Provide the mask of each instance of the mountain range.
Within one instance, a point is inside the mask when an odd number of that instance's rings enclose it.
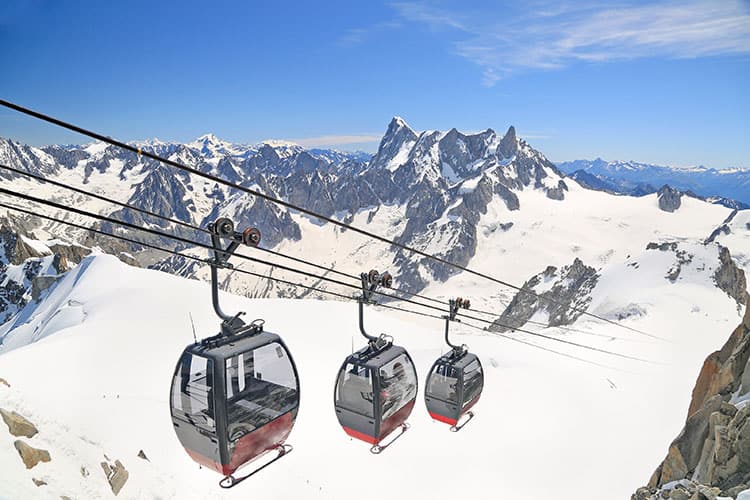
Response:
[[[499,276],[519,285],[537,276],[557,276],[548,267],[567,273],[569,269],[584,271],[586,293],[569,290],[570,303],[589,304],[590,290],[602,268],[637,258],[649,245],[677,239],[730,245],[732,260],[742,269],[750,263],[750,250],[743,239],[747,217],[669,188],[638,197],[610,195],[610,190],[592,190],[583,182],[567,175],[519,136],[511,125],[503,135],[490,129],[469,135],[458,131],[415,131],[401,118],[393,117],[374,156],[330,150],[307,150],[293,143],[271,141],[255,145],[232,144],[209,134],[185,144],[153,140],[136,143],[139,148],[356,226],[456,263]],[[363,237],[358,234],[149,159],[102,143],[35,148],[0,138],[0,163],[108,196],[203,229],[220,215],[261,229],[262,246],[336,270],[354,274],[374,268],[392,272],[397,288],[410,292],[431,291],[441,296],[445,290],[466,287],[478,296],[475,303],[500,312],[511,304],[515,291],[487,286],[454,268]],[[197,262],[121,242],[32,217],[14,215],[12,226],[30,242],[66,235],[68,239],[87,248],[97,246],[130,262],[190,278],[207,279],[207,270]],[[208,244],[206,234],[0,169],[0,180],[21,191]],[[223,282],[224,289],[252,297],[321,297],[320,293],[231,273]],[[75,214],[61,214],[66,219],[204,258],[203,248],[98,222]],[[354,293],[321,280],[262,265],[252,265],[253,272],[325,289]],[[548,313],[558,325],[575,321],[578,316],[555,313],[521,301],[523,311],[505,311],[503,318],[530,318]],[[606,313],[619,318],[628,304],[621,304]],[[572,281],[560,275],[561,287],[569,289]],[[30,279],[17,285],[30,293]],[[263,254],[272,262],[290,262]],[[51,213],[47,208],[32,207],[42,213]],[[707,283],[715,281],[706,269]],[[302,267],[327,277],[328,273]]]
[[[727,169],[719,170],[705,167],[681,168],[663,166],[627,161],[608,161],[598,158],[594,160],[577,160],[557,163],[557,167],[566,174],[583,184],[594,189],[637,196],[656,192],[661,186],[666,185],[732,208],[750,208],[750,169]]]
[[[478,220],[494,197],[502,199],[508,210],[518,210],[520,201],[514,191],[529,187],[556,201],[564,199],[567,185],[553,164],[516,135],[513,127],[500,137],[491,129],[467,136],[454,129],[447,132],[415,132],[400,118],[392,119],[376,154],[366,162],[361,155],[327,150],[308,151],[289,143],[266,143],[255,146],[232,145],[208,134],[186,145],[153,141],[137,144],[147,150],[203,171],[306,207],[324,215],[348,222],[363,214],[370,223],[379,218],[394,218],[386,212],[398,206],[399,216],[387,222],[387,233],[399,243],[415,246],[465,266],[476,251]],[[38,149],[4,140],[0,142],[0,163],[68,182],[77,182],[91,189],[118,193],[127,202],[159,214],[203,227],[219,215],[216,207],[222,206],[221,214],[256,225],[262,231],[264,244],[270,247],[301,240],[300,220],[290,211],[137,156],[98,143],[82,146],[54,146]],[[455,270],[391,249],[395,256],[390,260],[402,286],[413,291],[424,288],[431,279],[446,280]],[[144,220],[140,213],[108,209],[128,222],[154,224],[165,229],[170,225],[158,220]],[[3,171],[0,176],[15,182],[22,180],[20,175]],[[183,233],[183,228],[168,228]]]

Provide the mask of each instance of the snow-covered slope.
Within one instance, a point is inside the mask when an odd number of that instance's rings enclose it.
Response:
[[[120,496],[126,498],[335,498],[379,499],[383,497],[570,499],[627,498],[663,457],[663,451],[681,426],[692,386],[705,354],[721,346],[739,316],[735,302],[701,277],[698,266],[685,271],[686,281],[656,278],[670,268],[666,253],[649,249],[651,259],[633,256],[640,266],[612,265],[602,271],[601,285],[594,292],[592,308],[599,312],[608,310],[608,304],[649,303],[651,313],[626,319],[627,324],[666,338],[661,342],[606,324],[581,320],[576,325],[592,334],[545,330],[546,334],[659,361],[648,365],[514,333],[516,338],[612,367],[595,366],[457,325],[456,341],[466,343],[480,356],[488,377],[475,419],[458,434],[429,419],[423,406],[421,389],[428,367],[444,350],[441,322],[369,309],[366,320],[372,331],[391,333],[413,355],[420,377],[420,395],[406,436],[380,456],[370,455],[365,444],[351,441],[338,426],[332,407],[332,385],[341,360],[363,341],[357,332],[355,304],[310,300],[251,300],[223,294],[225,310],[246,310],[249,317],[264,317],[268,329],[283,335],[297,363],[301,378],[302,402],[296,426],[290,438],[294,453],[230,492],[218,489],[216,473],[199,469],[182,450],[172,430],[168,404],[169,383],[178,355],[192,339],[189,312],[200,336],[212,335],[217,327],[206,283],[130,267],[107,255],[89,256],[63,279],[55,291],[29,315],[27,326],[17,328],[19,344],[29,340],[23,332],[46,324],[46,338],[0,355],[0,375],[11,387],[0,384],[0,408],[16,411],[33,421],[40,431],[28,444],[48,450],[53,460],[26,471],[4,426],[0,423],[0,498],[112,498],[99,464],[106,457],[120,460],[131,474]],[[48,484],[37,488],[31,478],[42,479]],[[67,321],[49,322],[64,313]],[[142,449],[150,461],[136,457]]]

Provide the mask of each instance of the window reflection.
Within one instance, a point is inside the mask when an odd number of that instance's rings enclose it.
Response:
[[[373,417],[373,389],[372,380],[369,368],[351,363],[347,363],[343,370],[340,372],[336,392],[336,404],[347,409],[369,417]]]
[[[458,383],[459,374],[457,369],[449,365],[445,365],[441,364],[434,367],[429,380],[429,385],[427,389],[429,395],[437,399],[450,402],[457,403]]]
[[[186,353],[181,358],[172,386],[172,406],[174,415],[201,429],[211,432],[215,432],[212,381],[212,360]]]
[[[298,405],[298,391],[294,371],[286,350],[279,343],[273,342],[250,351],[226,359],[227,433],[230,443],[290,411]]]
[[[381,404],[382,410],[381,421],[385,420],[402,408],[410,401],[416,397],[417,385],[416,373],[410,359],[404,353],[381,367],[379,372],[381,387]]]
[[[465,406],[473,400],[480,394],[483,387],[483,373],[480,365],[477,359],[472,360],[464,370],[464,397],[463,406]]]

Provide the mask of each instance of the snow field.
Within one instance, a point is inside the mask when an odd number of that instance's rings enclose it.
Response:
[[[268,498],[349,498],[355,490],[359,498],[461,496],[465,498],[625,498],[646,480],[682,425],[694,381],[705,355],[723,343],[739,317],[717,289],[695,287],[695,300],[711,304],[712,316],[685,314],[682,304],[668,297],[660,304],[661,289],[646,289],[637,302],[653,301],[657,314],[627,321],[630,325],[666,336],[671,342],[640,338],[635,343],[568,333],[566,339],[654,359],[669,364],[651,365],[584,351],[527,336],[520,338],[613,367],[596,367],[457,325],[453,342],[464,342],[479,355],[486,372],[485,389],[474,420],[457,434],[428,418],[422,398],[426,375],[433,361],[444,351],[442,324],[368,307],[364,323],[371,334],[388,333],[412,353],[420,378],[420,393],[410,421],[412,428],[381,456],[370,455],[367,444],[350,440],[338,426],[333,409],[333,383],[344,357],[364,343],[357,330],[357,305],[329,301],[251,300],[223,294],[224,310],[247,310],[246,321],[263,316],[267,329],[283,336],[295,359],[301,378],[302,401],[297,423],[289,441],[295,452],[229,492],[218,488],[219,475],[200,468],[182,451],[169,419],[168,391],[175,364],[184,346],[192,341],[189,311],[199,337],[215,334],[219,324],[211,309],[208,284],[124,265],[112,256],[88,257],[63,303],[77,302],[85,314],[80,324],[69,324],[40,341],[0,355],[0,373],[13,387],[0,386],[0,407],[24,414],[38,425],[41,431],[28,444],[50,450],[53,462],[25,471],[8,435],[1,426],[0,466],[14,479],[0,483],[0,498],[28,498],[67,494],[89,498],[111,498],[99,464],[104,455],[121,460],[131,475],[121,495],[125,498],[241,498],[250,494]],[[585,321],[575,326],[628,339],[631,334],[614,326]],[[41,311],[29,324],[43,323],[55,311]],[[50,485],[37,488],[30,479],[42,475]],[[92,471],[88,479],[79,475],[81,465]],[[135,457],[142,448],[151,462]]]

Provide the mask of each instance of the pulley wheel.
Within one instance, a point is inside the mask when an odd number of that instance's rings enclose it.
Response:
[[[231,237],[234,233],[234,223],[230,219],[226,218],[219,218],[215,224],[215,230],[218,235],[226,237]]]
[[[261,235],[260,231],[256,228],[252,227],[248,227],[243,231],[242,236],[242,240],[245,245],[250,246],[258,246],[261,239]]]

